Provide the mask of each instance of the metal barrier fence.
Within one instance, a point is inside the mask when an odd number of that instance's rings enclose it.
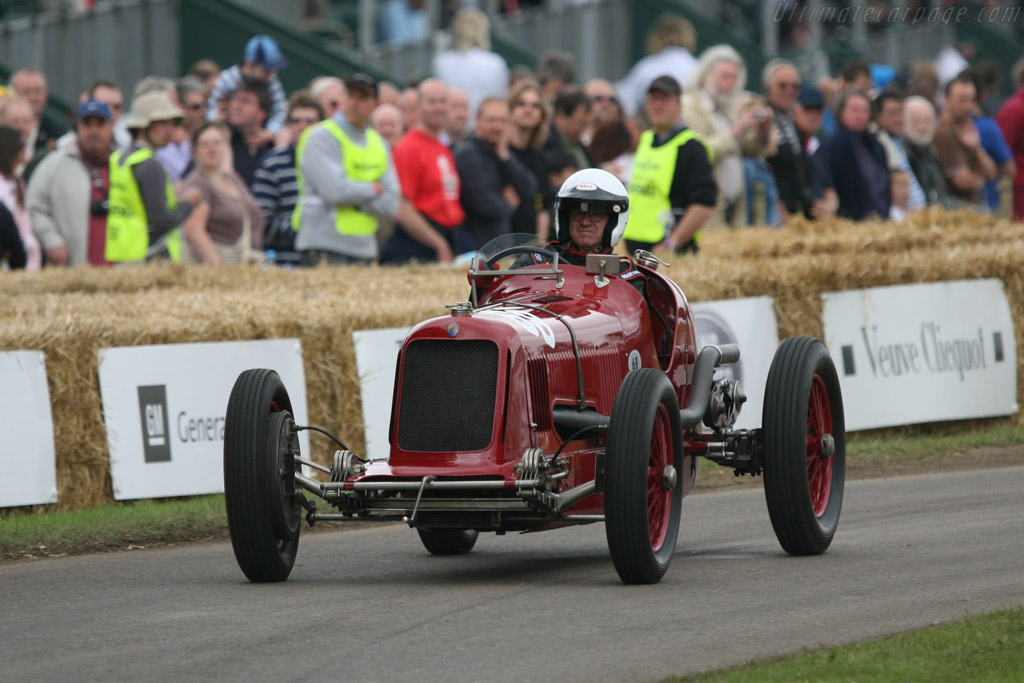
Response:
[[[0,62],[9,65],[12,70],[28,66],[35,67],[46,74],[50,91],[70,102],[76,102],[80,92],[98,78],[113,80],[130,89],[138,79],[151,74],[177,75],[179,68],[179,33],[177,3],[172,0],[118,0],[114,2],[99,3],[91,13],[71,15],[55,12],[44,13],[0,23]]]
[[[576,57],[578,81],[583,82],[590,78],[600,77],[616,80],[624,76],[632,64],[632,11],[629,3],[621,0],[604,0],[581,5],[558,5],[542,11],[522,12],[520,18],[501,18],[494,21],[494,31],[504,38],[512,40],[537,55],[551,49],[570,51]]]
[[[188,57],[208,46],[210,55],[224,51],[207,38],[216,27],[194,26],[197,38],[189,43],[188,26],[182,26],[183,0],[101,0],[89,14],[45,12],[0,23],[0,62],[12,69],[32,65],[47,74],[52,94],[74,103],[81,89],[97,78],[110,78],[130,89],[138,79],[148,74],[178,75],[182,68],[182,44],[190,45]],[[542,9],[525,10],[517,17],[492,14],[495,47],[513,63],[531,61],[548,49],[557,48],[575,54],[579,81],[600,75],[613,80],[623,77],[642,48],[642,37],[651,23],[661,7],[672,7],[691,16],[706,31],[698,31],[698,48],[707,48],[711,41],[731,40],[727,27],[705,15],[693,15],[692,0],[667,0],[655,3],[648,0],[601,0],[580,5],[555,3]],[[373,44],[343,53],[330,51],[320,37],[301,33],[301,3],[276,0],[235,0],[237,11],[255,10],[283,31],[295,35],[306,51],[319,51],[357,66],[355,62],[403,80],[428,76],[433,54],[447,46],[448,34],[442,30],[423,43],[402,46]],[[832,64],[815,57],[806,59],[808,78],[821,76],[826,69],[835,72],[856,51],[872,60],[903,67],[920,58],[933,58],[941,46],[953,40],[953,31],[963,29],[939,22],[914,26],[894,25],[869,36],[855,26],[856,40],[839,41],[835,36],[821,37],[808,55],[830,54]],[[765,32],[779,28],[764,22],[759,44],[741,40],[752,61],[775,56],[778,41]],[[371,17],[359,17],[364,29],[372,25]],[[440,12],[438,0],[430,0],[426,5]],[[970,25],[971,30],[982,31],[989,27]]]
[[[550,8],[525,10],[513,18],[497,15],[492,16],[492,32],[496,39],[494,49],[500,53],[508,51],[497,45],[497,40],[518,48],[516,56],[504,55],[512,66],[521,63],[535,70],[537,58],[549,49],[560,49],[571,53],[576,57],[578,78],[581,82],[597,76],[613,79],[622,78],[631,65],[631,7],[621,0],[601,0],[593,3],[571,6],[555,5]],[[448,31],[436,32],[431,39],[419,43],[398,45],[376,43],[362,46],[356,52],[360,59],[407,80],[429,76],[433,55],[451,45]]]
[[[596,76],[617,80],[625,75],[639,52],[648,27],[634,25],[636,21],[651,22],[665,7],[687,13],[697,27],[698,49],[703,50],[714,42],[742,42],[749,61],[766,60],[779,55],[778,22],[767,21],[762,26],[760,45],[733,35],[738,33],[716,21],[717,7],[692,0],[657,2],[629,0],[600,0],[580,5],[554,4],[541,9],[523,10],[516,18],[492,13],[492,33],[536,57],[553,48],[568,51],[576,57],[578,78],[581,82]],[[894,23],[875,33],[868,33],[865,26],[849,26],[840,32],[844,37],[817,34],[806,51],[784,51],[801,64],[806,78],[816,80],[829,73],[833,74],[847,61],[857,57],[889,64],[900,70],[918,60],[934,58],[940,48],[954,40],[955,27],[948,23],[934,22],[912,26]],[[398,46],[371,44],[356,51],[361,59],[404,78],[414,78],[427,75],[433,54],[448,45],[448,33],[441,32],[423,43]],[[761,64],[751,63],[755,75]],[[864,5],[866,0],[855,0],[854,4]],[[768,0],[767,7],[773,7],[774,1]],[[758,86],[755,78],[749,85]]]

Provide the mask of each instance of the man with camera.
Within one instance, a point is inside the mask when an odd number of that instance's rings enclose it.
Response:
[[[75,122],[75,135],[69,144],[55,150],[46,156],[33,174],[27,190],[27,202],[34,229],[46,253],[48,264],[56,266],[106,265],[105,252],[109,182],[109,158],[113,148],[113,114],[105,103],[91,99],[78,106]]]
[[[746,159],[759,160],[769,151],[773,152],[771,134],[773,113],[760,97],[746,91],[747,73],[745,62],[735,49],[726,44],[709,47],[701,56],[693,80],[694,87],[687,89],[682,98],[686,126],[701,136],[713,153],[713,172],[719,191],[715,214],[707,225],[733,227],[747,225],[747,192],[745,170]]]

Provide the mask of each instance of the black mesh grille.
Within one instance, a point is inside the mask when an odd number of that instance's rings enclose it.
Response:
[[[408,451],[467,451],[480,450],[490,445],[494,424],[495,399],[498,368],[498,349],[496,343],[486,340],[439,340],[422,339],[412,341],[406,349],[402,382],[398,437],[399,448]]]

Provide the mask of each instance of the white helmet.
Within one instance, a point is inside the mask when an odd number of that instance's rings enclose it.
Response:
[[[610,217],[601,242],[606,249],[616,246],[622,237],[627,223],[629,208],[629,201],[626,189],[623,185],[612,173],[596,168],[590,168],[576,171],[564,182],[555,199],[555,216],[557,240],[562,244],[570,241],[569,219],[570,211],[578,209],[586,211],[592,208],[607,208]]]

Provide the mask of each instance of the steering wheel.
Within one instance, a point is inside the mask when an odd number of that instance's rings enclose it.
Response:
[[[509,256],[517,254],[538,254],[544,256],[549,261],[553,262],[556,257],[556,253],[550,250],[539,247],[527,245],[517,245],[506,248],[500,251],[486,261],[487,269],[494,269],[496,263],[501,260]]]

